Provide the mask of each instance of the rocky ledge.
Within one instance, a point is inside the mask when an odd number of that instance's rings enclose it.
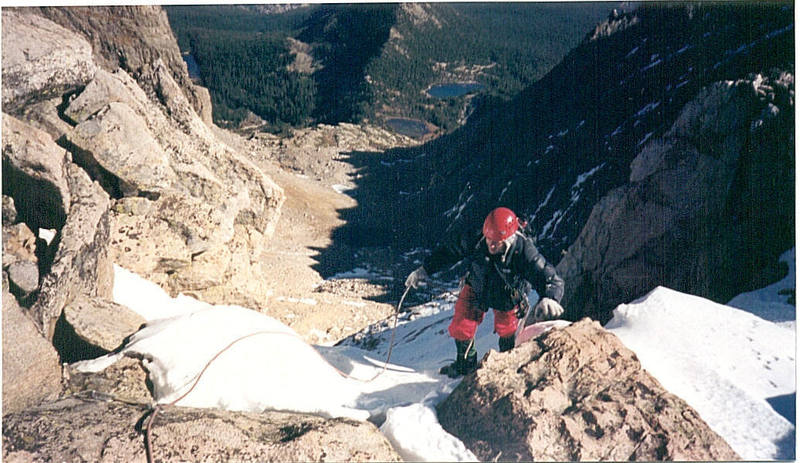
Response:
[[[641,365],[633,352],[626,348],[617,337],[588,318],[561,329],[555,329],[507,353],[490,352],[476,372],[466,377],[438,409],[439,419],[445,429],[457,436],[483,461],[674,460],[736,460],[738,456],[721,437],[711,430],[692,408],[681,399],[665,390]]]

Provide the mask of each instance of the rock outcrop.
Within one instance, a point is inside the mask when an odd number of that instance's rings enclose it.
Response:
[[[792,132],[794,125],[794,78],[792,73],[776,71],[769,75],[755,75],[745,79],[716,83],[706,88],[686,106],[665,135],[649,142],[631,164],[629,184],[613,190],[597,203],[581,233],[558,265],[558,271],[566,280],[565,306],[582,307],[583,313],[604,322],[610,319],[612,310],[659,285],[664,285],[712,299],[726,301],[746,289],[766,286],[776,275],[761,271],[754,276],[736,269],[764,269],[770,266],[774,256],[793,245],[794,212],[787,206],[794,203],[794,162]]]
[[[17,59],[4,61],[3,72],[23,81],[44,82],[22,93],[4,80],[3,94],[24,122],[4,116],[4,193],[15,200],[22,219],[35,234],[40,227],[59,231],[55,246],[63,256],[53,258],[53,270],[66,263],[64,246],[71,238],[64,233],[71,207],[87,203],[69,197],[88,180],[99,184],[113,207],[105,217],[81,218],[84,227],[71,230],[84,232],[90,224],[107,234],[99,249],[110,249],[111,260],[164,286],[172,295],[185,291],[211,302],[222,302],[260,308],[268,300],[268,289],[259,281],[261,251],[274,230],[284,198],[282,190],[247,158],[221,142],[198,113],[194,90],[162,9],[156,7],[7,9],[3,13],[5,43],[18,43],[17,47],[3,47]],[[70,280],[49,278],[50,268],[42,263],[42,293],[30,312],[45,334],[52,338],[54,325],[64,307],[78,292],[107,297],[107,292],[65,290]],[[72,50],[61,46],[83,49],[82,60],[95,65],[75,79],[60,75],[58,65],[46,66],[35,60],[42,54],[69,56]],[[24,214],[36,211],[49,216],[31,219]],[[32,150],[43,160],[30,167]],[[41,34],[46,40],[39,46],[37,40]],[[88,235],[77,240],[89,244]],[[18,106],[34,100],[36,105]],[[35,180],[41,188],[29,187]]]
[[[617,337],[601,328],[597,322],[584,319],[566,328],[553,330],[506,353],[490,352],[475,373],[468,375],[438,408],[439,419],[445,429],[458,437],[483,461],[507,460],[516,461],[643,460],[738,460],[734,451],[681,399],[668,392],[642,368],[634,353],[623,346]]]
[[[340,419],[328,420],[311,416],[301,416],[276,412],[250,413],[169,407],[159,413],[152,427],[150,444],[154,461],[228,461],[253,462],[320,461],[401,461],[387,441],[371,423]],[[94,399],[66,398],[31,410],[4,416],[3,437],[3,460],[20,462],[49,460],[53,458],[69,461],[117,461],[142,462],[146,460],[144,440],[146,406]]]
[[[82,38],[69,32],[64,28],[37,15],[23,13],[19,10],[11,9],[4,9],[2,17],[2,50],[3,112],[12,113],[24,105],[49,98],[58,97],[85,85],[93,76],[96,69],[90,44]]]
[[[260,272],[258,258],[265,242],[273,233],[284,197],[281,189],[248,160],[223,144],[199,118],[165,67],[158,62],[139,80],[149,80],[160,96],[159,102],[153,102],[125,71],[98,71],[97,76],[66,108],[65,114],[78,124],[64,137],[81,164],[116,197],[112,238],[113,257],[117,263],[162,285],[172,293],[190,292],[210,302],[224,302],[261,308],[267,299],[266,290],[255,277]]]
[[[166,13],[160,6],[92,6],[90,7],[43,7],[38,10],[39,14],[76,33],[91,43],[91,49],[97,66],[111,72],[121,68],[139,81],[139,76],[146,75],[158,60],[162,61],[178,84],[196,112],[206,124],[211,125],[211,105],[210,96],[207,89],[194,85],[189,77],[187,67],[183,59],[169,24]],[[158,91],[145,80],[140,82],[150,94],[155,95]]]
[[[52,140],[48,134],[12,116],[3,114],[3,193],[13,199],[18,223],[23,223],[34,233],[41,229],[56,230],[56,237],[50,244],[42,240],[35,241],[33,253],[44,258],[36,260],[40,278],[37,298],[32,302],[29,313],[34,322],[48,339],[52,339],[56,322],[66,304],[79,295],[110,297],[113,279],[109,250],[109,197],[97,183],[92,182],[87,173],[71,161],[71,155]],[[13,225],[4,222],[4,230]]]
[[[53,347],[39,332],[36,327],[24,313],[13,296],[4,288],[2,298],[2,374],[3,378],[2,405],[4,414],[18,412],[37,405],[44,400],[55,399],[61,393],[61,369],[57,352]]]

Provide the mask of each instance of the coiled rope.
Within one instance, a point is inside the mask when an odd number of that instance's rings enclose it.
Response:
[[[156,404],[153,408],[148,421],[145,434],[145,446],[147,461],[149,463],[153,463],[152,446],[153,441],[152,436],[152,430],[153,424],[160,411],[165,408],[173,406],[193,391],[203,375],[213,362],[229,349],[239,342],[252,337],[260,335],[284,335],[292,337],[296,339],[301,339],[295,334],[281,331],[271,330],[263,330],[247,334],[234,340],[218,352],[208,361],[200,372],[196,375],[190,388],[178,398],[167,404]],[[402,304],[412,286],[407,286],[396,307],[393,316],[393,326],[386,360],[382,369],[371,378],[367,380],[353,377],[332,366],[342,377],[366,383],[373,381],[386,371],[390,362],[391,356],[393,349],[397,325],[398,325],[398,315],[401,310]],[[324,357],[315,349],[313,350],[325,361]]]

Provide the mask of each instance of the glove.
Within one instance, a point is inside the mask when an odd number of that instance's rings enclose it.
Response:
[[[406,287],[412,287],[416,289],[428,279],[427,273],[423,266],[421,266],[413,271],[407,278],[405,284]]]
[[[563,307],[556,301],[550,298],[542,297],[534,308],[534,315],[537,320],[547,320],[559,318],[564,312]]]

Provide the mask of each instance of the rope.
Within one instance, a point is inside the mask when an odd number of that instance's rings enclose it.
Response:
[[[200,372],[196,375],[190,388],[178,398],[167,404],[156,404],[153,409],[147,424],[145,436],[145,446],[147,461],[149,463],[154,463],[152,452],[152,427],[155,420],[161,410],[167,407],[173,406],[193,391],[203,375],[213,362],[234,345],[241,341],[258,335],[269,334],[276,334],[290,336],[297,339],[300,339],[297,335],[285,332],[272,330],[262,330],[242,336],[234,340],[214,355],[206,364]],[[393,348],[398,320],[398,315],[401,309],[403,303],[411,287],[407,286],[393,314],[394,321],[386,360],[382,369],[371,378],[366,380],[353,377],[333,366],[331,367],[343,377],[366,383],[373,381],[386,371],[389,365]],[[315,353],[325,360],[318,351],[314,349]]]
[[[363,382],[369,382],[373,381],[386,371],[390,362],[391,356],[393,349],[396,332],[396,330],[398,323],[399,313],[405,298],[409,292],[412,286],[407,286],[397,306],[393,316],[394,320],[390,339],[389,348],[387,352],[387,358],[384,364],[383,369],[379,372],[372,378]],[[359,381],[363,381],[356,378],[352,378]]]

